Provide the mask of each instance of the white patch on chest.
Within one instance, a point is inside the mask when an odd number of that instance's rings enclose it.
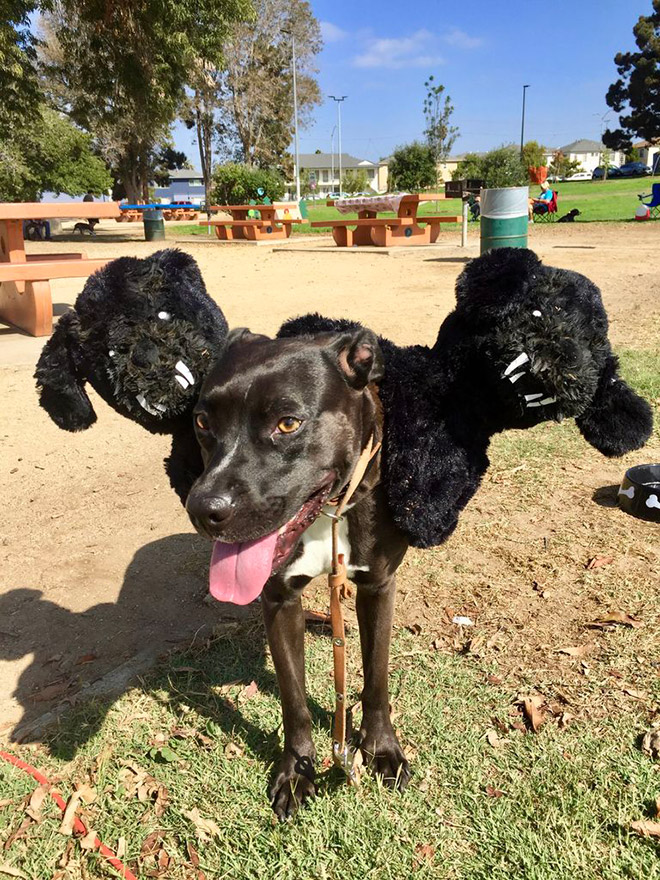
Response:
[[[331,535],[332,519],[321,514],[310,527],[302,535],[302,554],[287,568],[283,574],[285,580],[294,576],[301,576],[315,577],[322,574],[330,573],[332,566],[332,540]],[[345,517],[339,522],[338,537],[338,552],[344,556],[344,561],[348,573],[356,571],[369,571],[368,566],[356,566],[350,564],[351,549],[348,532],[348,523]],[[334,508],[329,507],[327,512],[334,512]]]

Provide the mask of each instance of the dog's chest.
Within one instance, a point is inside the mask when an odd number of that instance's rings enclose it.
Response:
[[[332,541],[331,537],[332,521],[330,517],[321,515],[315,521],[303,534],[301,542],[302,552],[290,565],[283,574],[285,579],[295,576],[302,576],[315,577],[322,574],[328,574],[332,567]],[[352,564],[351,555],[351,546],[347,519],[343,518],[339,523],[338,536],[338,553],[343,555],[348,574],[355,571],[368,571],[368,566]],[[334,510],[330,507],[329,512]]]

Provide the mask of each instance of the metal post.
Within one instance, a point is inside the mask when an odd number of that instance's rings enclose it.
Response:
[[[339,179],[339,192],[341,198],[342,165],[342,156],[341,133],[341,104],[348,96],[337,97],[333,95],[328,96],[337,103],[338,117],[338,157]]]
[[[524,139],[525,113],[525,107],[526,89],[530,87],[529,83],[528,84],[523,85],[522,116],[521,131],[520,154],[522,158],[523,153]]]
[[[300,176],[299,153],[298,126],[297,82],[296,73],[296,60],[295,37],[292,33],[292,54],[293,76],[294,119],[295,164],[296,201],[300,204],[301,198]]]
[[[334,181],[334,172],[335,168],[334,161],[334,138],[335,132],[337,128],[335,124],[332,130],[331,135],[331,191],[334,191],[335,186]]]
[[[462,216],[461,239],[461,246],[466,248],[467,244],[468,218],[468,210],[469,206],[468,203],[467,198],[464,198],[462,204]]]

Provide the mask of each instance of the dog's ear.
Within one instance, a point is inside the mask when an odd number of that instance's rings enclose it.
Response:
[[[63,315],[58,322],[52,336],[46,344],[39,359],[34,377],[40,394],[40,403],[54,422],[62,429],[70,431],[79,431],[90,427],[97,419],[84,386],[85,382],[79,318],[75,311],[71,311]]]
[[[269,338],[264,335],[252,333],[248,328],[243,327],[233,329],[228,333],[225,344],[225,349],[228,349],[230,346],[239,342],[244,342],[256,339],[264,339]]]
[[[651,434],[653,427],[652,409],[647,402],[633,391],[617,374],[618,362],[616,357],[610,354],[607,360],[594,396],[588,407],[575,421],[586,441],[604,455],[610,457],[617,457],[644,446]]]
[[[384,363],[382,353],[376,335],[365,327],[353,332],[343,333],[331,343],[330,348],[336,358],[336,362],[346,382],[353,388],[360,389],[371,383],[380,381],[384,373]]]

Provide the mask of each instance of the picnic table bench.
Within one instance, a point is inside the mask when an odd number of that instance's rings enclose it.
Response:
[[[225,212],[231,215],[228,219],[214,217],[208,220],[200,220],[199,225],[205,226],[209,225],[214,226],[217,239],[224,241],[230,241],[240,239],[252,241],[280,240],[290,238],[292,225],[308,222],[298,217],[288,216],[289,210],[286,206],[276,204],[264,204],[220,206],[211,206],[208,210],[212,212]],[[258,218],[248,216],[251,212],[259,212]]]
[[[357,212],[357,219],[334,219],[326,221],[316,221],[311,224],[314,228],[331,227],[335,243],[341,247],[368,245],[381,246],[406,246],[430,244],[437,240],[441,223],[456,223],[461,221],[461,215],[418,216],[418,208],[422,202],[444,200],[446,195],[429,193],[349,198],[326,201],[328,206],[335,207],[342,213]],[[397,212],[395,217],[378,217],[385,212]]]
[[[50,280],[58,278],[87,277],[105,265],[109,259],[88,259],[81,253],[26,254],[23,230],[24,220],[117,218],[119,210],[116,202],[82,202],[78,203],[0,203],[0,321],[13,325],[33,336],[47,336],[52,332],[52,303]]]
[[[197,219],[199,212],[199,207],[191,203],[141,203],[131,204],[125,203],[119,205],[120,214],[116,218],[117,222],[135,222],[141,220],[145,211],[158,210],[162,210],[164,220],[185,220],[189,221]]]

